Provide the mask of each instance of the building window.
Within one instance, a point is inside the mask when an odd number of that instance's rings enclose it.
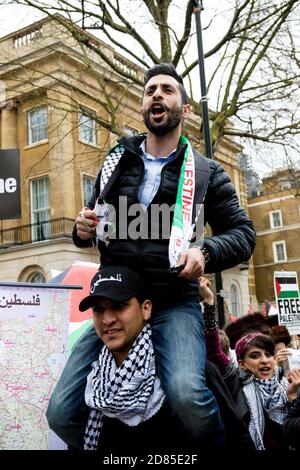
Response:
[[[97,124],[96,120],[91,117],[92,111],[87,110],[86,113],[81,113],[79,117],[79,137],[80,141],[93,145],[97,145]]]
[[[50,220],[50,201],[49,178],[45,177],[40,179],[34,180],[31,183],[31,211],[32,233],[32,241],[41,241],[50,238],[51,227]]]
[[[83,203],[84,207],[87,207],[88,203],[91,198],[93,191],[93,190],[95,179],[91,177],[84,175],[83,178]]]
[[[31,273],[27,280],[27,282],[34,283],[46,283],[46,279],[44,275],[40,272],[34,272],[32,273]]]
[[[28,112],[28,143],[31,145],[40,142],[48,140],[48,113],[46,107],[43,107],[29,111]]]
[[[291,188],[292,186],[292,182],[290,180],[286,179],[287,180],[282,180],[280,183],[280,189],[282,190],[286,190]]]
[[[271,228],[275,228],[282,227],[282,217],[281,210],[275,210],[277,211],[272,211],[269,213],[270,219],[270,224]]]
[[[230,295],[232,315],[236,317],[241,316],[240,302],[238,289],[236,285],[235,284],[231,284],[230,289]]]
[[[279,241],[277,242],[273,242],[273,246],[274,262],[282,262],[287,260],[286,250],[286,246],[285,241]]]

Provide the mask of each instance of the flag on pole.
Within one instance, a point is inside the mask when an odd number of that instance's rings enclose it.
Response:
[[[269,302],[266,299],[263,304],[263,313],[264,317],[268,317],[273,315],[277,315],[278,313],[277,309]]]
[[[266,317],[267,317],[267,301],[264,301],[263,306],[263,316]]]

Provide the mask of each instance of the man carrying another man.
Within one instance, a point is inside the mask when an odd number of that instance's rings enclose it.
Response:
[[[237,196],[228,176],[220,165],[201,156],[181,133],[183,122],[191,111],[182,80],[171,64],[161,64],[153,67],[146,72],[142,103],[142,115],[148,133],[120,139],[118,145],[110,151],[95,182],[94,194],[87,209],[83,210],[77,218],[73,236],[74,243],[79,247],[88,247],[92,245],[97,227],[97,241],[101,256],[101,267],[121,265],[130,267],[139,273],[147,286],[148,294],[154,306],[151,322],[153,343],[158,375],[173,412],[180,420],[187,433],[201,444],[209,440],[217,444],[223,437],[223,427],[215,398],[206,385],[205,373],[206,351],[198,295],[199,284],[197,279],[205,272],[221,271],[248,259],[252,254],[255,243],[255,234],[253,226],[246,213],[239,205]],[[76,447],[78,442],[76,435],[82,429],[78,412],[82,404],[82,393],[91,363],[98,354],[100,345],[93,330],[89,330],[75,348],[57,385],[48,408],[48,419],[52,428],[67,442]],[[204,244],[189,245],[202,202],[205,210],[204,217],[212,229],[213,235],[205,239]],[[139,203],[142,211],[140,236],[132,235],[129,229],[133,218],[130,208]],[[114,208],[116,215],[114,233],[105,232],[107,204]],[[154,219],[152,209],[158,206],[173,207],[171,219],[166,222],[162,217]],[[122,197],[126,197],[128,212],[126,219],[126,236],[124,236]],[[60,415],[66,416],[69,426],[61,426]],[[176,272],[176,266],[181,266],[181,272]],[[167,228],[170,236],[164,236]],[[96,219],[100,214],[101,222]]]
[[[96,450],[104,456],[111,455],[137,455],[152,452],[197,451],[201,449],[183,429],[178,419],[172,413],[156,373],[154,353],[149,322],[152,310],[152,303],[146,296],[146,290],[140,277],[132,269],[122,266],[113,266],[104,268],[95,274],[91,282],[90,294],[80,302],[79,309],[84,312],[92,307],[93,319],[95,330],[103,345],[97,359],[92,363],[92,370],[88,376],[85,391],[85,402],[88,407],[88,413],[82,446],[86,450]],[[222,410],[226,425],[237,427],[237,435],[232,436],[228,427],[225,444],[241,447],[239,438],[248,431],[242,427],[234,409],[234,403],[228,394],[224,383],[207,364],[208,377],[222,404]],[[206,442],[205,448],[210,448],[210,442]]]

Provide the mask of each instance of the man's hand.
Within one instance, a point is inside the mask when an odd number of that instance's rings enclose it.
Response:
[[[78,237],[79,237],[84,240],[92,239],[94,237],[98,220],[95,212],[89,209],[84,208],[79,214],[77,218],[75,220],[76,229]]]
[[[277,364],[278,365],[284,367],[288,364],[288,357],[292,355],[292,353],[287,349],[289,348],[283,348],[276,351],[275,357]]]
[[[275,355],[276,364],[281,367],[282,367],[283,371],[283,376],[286,377],[287,377],[290,371],[288,357],[292,355],[291,352],[289,352],[288,348],[282,348],[278,350],[277,351]]]
[[[180,272],[179,277],[186,278],[192,280],[196,280],[203,275],[205,266],[205,260],[203,255],[198,248],[191,248],[181,255],[178,265],[184,264],[186,265],[184,269]]]

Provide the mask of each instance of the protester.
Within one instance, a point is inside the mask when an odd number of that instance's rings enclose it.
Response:
[[[293,354],[288,348],[291,342],[291,337],[287,328],[283,325],[275,325],[271,327],[270,336],[273,341],[275,347],[276,359],[277,370],[278,378],[280,378],[284,376],[287,377],[290,371],[290,367],[288,358]]]
[[[92,278],[90,295],[80,301],[79,309],[83,312],[92,307],[94,326],[97,334],[104,344],[97,360],[93,362],[92,370],[88,376],[85,394],[85,401],[90,410],[84,437],[84,449],[89,450],[99,450],[106,455],[110,452],[140,452],[150,449],[163,449],[178,442],[178,428],[165,403],[165,396],[156,372],[149,320],[151,315],[152,307],[151,301],[146,298],[145,289],[139,276],[130,268],[114,266],[104,268]]]
[[[134,455],[152,452],[161,452],[199,451],[199,444],[191,440],[169,408],[155,368],[155,362],[149,321],[152,309],[151,301],[146,298],[145,288],[140,277],[132,269],[122,266],[105,267],[94,276],[91,282],[90,294],[80,302],[79,309],[84,312],[91,307],[93,311],[93,322],[97,334],[104,345],[87,378],[85,393],[85,402],[88,407],[87,422],[82,440],[82,448],[89,450],[97,450],[104,455],[124,453]],[[249,435],[235,410],[234,403],[215,365],[208,363],[206,367],[209,382],[220,403],[221,414],[226,427],[226,448],[249,448]],[[205,442],[205,449],[215,446],[215,440]],[[70,446],[69,450],[76,450]]]
[[[243,336],[249,332],[258,331],[264,334],[270,334],[271,328],[268,324],[264,316],[259,312],[254,312],[253,314],[249,314],[238,317],[235,321],[231,323],[227,323],[224,327],[225,332],[229,338],[230,342],[230,348],[234,351],[236,342]]]
[[[287,442],[293,449],[300,450],[300,402],[299,387],[298,389],[298,397],[291,403],[288,418],[284,421],[283,426],[283,430],[284,436]],[[288,380],[296,385],[300,385],[300,369],[295,369],[288,374]]]
[[[257,450],[284,450],[288,448],[283,439],[282,423],[288,416],[289,408],[297,396],[297,391],[300,386],[300,382],[288,380],[284,378],[279,382],[275,374],[275,356],[274,345],[270,337],[257,331],[249,332],[237,341],[235,350],[239,366],[237,370],[221,349],[217,325],[215,318],[215,307],[212,300],[213,295],[210,289],[208,280],[202,277],[200,281],[200,288],[201,296],[205,299],[203,316],[205,325],[205,334],[207,345],[207,357],[218,366],[225,381],[232,392],[238,396],[243,406],[239,391],[242,390],[249,413],[243,413],[244,419],[249,419],[249,428],[252,439]],[[300,373],[300,369],[296,369],[296,374]],[[237,378],[239,383],[237,387]]]
[[[200,295],[203,300],[203,315],[207,353],[207,358],[213,363],[217,365],[236,406],[238,412],[244,422],[248,428],[249,420],[249,411],[240,384],[238,376],[236,373],[236,362],[228,358],[223,352],[221,347],[217,325],[215,318],[216,307],[214,301],[214,296],[210,288],[210,281],[203,276],[201,276],[199,280],[200,282],[199,287]],[[226,361],[222,359],[226,356]]]
[[[171,64],[154,65],[146,72],[142,103],[142,116],[147,128],[146,134],[121,138],[116,146],[108,153],[95,184],[93,197],[86,208],[82,210],[77,218],[73,234],[74,244],[79,247],[89,247],[96,242],[101,253],[101,266],[120,264],[131,267],[140,273],[148,288],[149,298],[153,301],[154,309],[151,321],[153,342],[157,365],[157,371],[173,412],[179,417],[190,436],[201,442],[209,437],[219,439],[224,432],[215,398],[206,385],[205,374],[205,343],[198,299],[198,279],[201,274],[226,269],[245,261],[251,256],[255,243],[255,234],[252,223],[239,204],[236,192],[222,166],[199,155],[181,133],[183,122],[191,112],[182,79]],[[95,359],[99,347],[94,330],[89,330],[74,349],[63,375],[56,388],[49,410],[53,429],[66,440],[75,439],[76,427],[80,421],[81,391],[91,362]],[[213,235],[205,239],[203,247],[199,241],[199,209],[204,200],[204,219],[212,229]],[[68,416],[69,430],[61,429],[60,415]],[[193,237],[194,227],[196,239],[194,245],[188,246],[188,239]],[[168,208],[169,217],[163,217],[159,211]],[[138,224],[136,218],[136,204],[141,212]],[[80,364],[80,368],[75,368],[74,364]]]
[[[220,329],[219,331],[219,335],[221,348],[225,355],[229,358],[231,358],[230,349],[230,341],[227,335],[224,330]]]
[[[276,325],[272,327],[271,328],[270,335],[273,340],[275,347],[275,352],[276,352],[281,349],[289,347],[291,343],[291,337],[288,330],[286,326],[282,325]]]

